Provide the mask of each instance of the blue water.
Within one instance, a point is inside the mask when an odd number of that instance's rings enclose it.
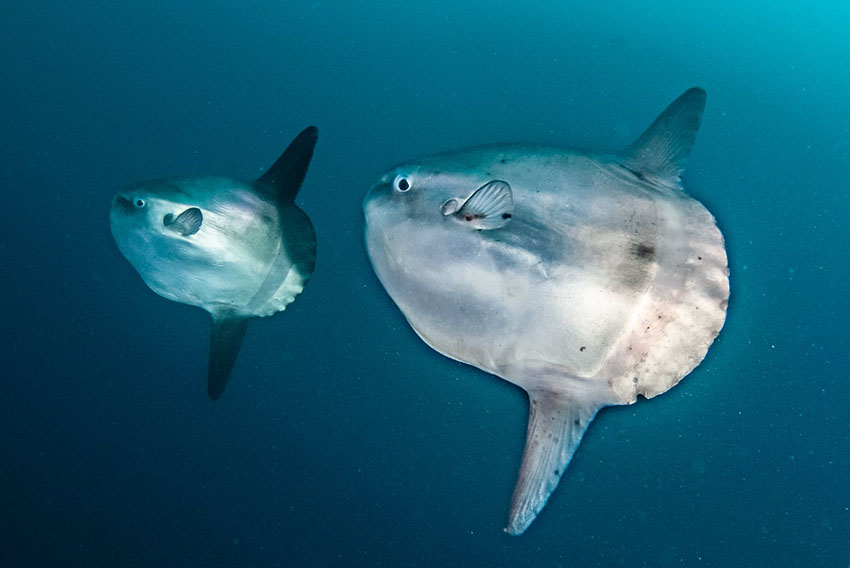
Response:
[[[0,266],[2,273],[0,336],[0,566],[850,566],[850,385],[848,381],[850,172],[850,9],[846,2],[689,2],[600,2],[596,8],[552,0],[528,5],[463,0],[436,2],[48,2],[6,2],[0,24]],[[709,106],[685,178],[690,191],[715,214],[727,240],[733,288],[726,327],[702,364],[676,388],[656,399],[600,412],[545,511],[522,538],[502,534],[525,434],[526,398],[517,387],[437,355],[418,340],[379,285],[362,250],[361,199],[376,177],[395,162],[470,144],[517,140],[614,152],[628,143],[675,97],[694,84],[707,89]],[[227,393],[217,404],[206,399],[207,313],[156,297],[121,256],[108,233],[111,195],[132,181],[175,174],[222,174],[254,179],[308,123],[321,127],[320,144],[298,201],[316,225],[320,255],[314,279],[287,312],[252,323]]]

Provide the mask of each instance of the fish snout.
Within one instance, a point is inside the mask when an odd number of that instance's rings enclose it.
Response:
[[[364,198],[362,205],[363,211],[367,217],[379,207],[387,201],[390,195],[392,189],[389,183],[379,183],[376,184],[369,190]]]
[[[112,202],[112,208],[113,212],[121,212],[127,214],[147,210],[148,208],[148,201],[142,196],[137,194],[124,192],[116,194]]]
[[[133,203],[131,198],[122,194],[116,194],[113,200],[112,204],[113,208],[121,208],[129,210],[133,208]]]

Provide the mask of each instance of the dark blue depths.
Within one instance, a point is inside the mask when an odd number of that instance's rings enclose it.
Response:
[[[850,566],[850,388],[848,384],[850,171],[850,37],[845,32],[850,12],[844,2],[726,5],[693,2],[603,3],[595,9],[558,1],[519,6],[484,2],[351,2],[35,3],[5,5],[0,30],[0,260],[2,271],[0,342],[0,563],[4,566],[440,566]],[[501,533],[523,443],[527,404],[520,389],[439,356],[418,340],[377,283],[363,252],[360,201],[377,174],[397,161],[465,145],[501,141],[532,142],[613,151],[632,141],[667,103],[692,84],[709,93],[706,117],[685,178],[690,191],[716,215],[727,240],[733,278],[728,324],[703,364],[679,386],[658,399],[600,412],[546,510],[520,539]],[[252,323],[227,394],[215,405],[206,398],[207,314],[154,296],[119,254],[108,231],[107,210],[113,192],[138,179],[180,174],[258,176],[302,127],[315,122],[321,129],[320,145],[298,201],[317,227],[320,257],[313,281],[286,313]]]

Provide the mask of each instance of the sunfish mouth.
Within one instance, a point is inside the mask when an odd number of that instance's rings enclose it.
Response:
[[[370,188],[363,200],[362,207],[365,213],[368,206],[373,202],[375,198],[379,196],[381,189],[387,185],[382,183],[378,183]]]

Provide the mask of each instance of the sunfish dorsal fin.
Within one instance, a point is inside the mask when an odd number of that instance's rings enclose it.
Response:
[[[212,312],[212,325],[208,375],[208,395],[214,401],[219,399],[225,390],[230,374],[241,347],[247,329],[248,319],[225,311]]]
[[[504,531],[512,535],[520,535],[525,531],[545,505],[549,497],[556,487],[589,424],[603,405],[592,399],[583,400],[578,396],[557,395],[543,391],[528,391],[530,410],[526,442],[520,471],[512,500],[509,522]]]
[[[511,187],[507,182],[499,180],[493,180],[480,187],[461,205],[456,199],[452,199],[443,204],[441,211],[444,216],[452,215],[458,220],[478,230],[491,230],[503,227],[510,221],[513,211],[513,200]]]
[[[293,202],[306,175],[318,137],[318,129],[314,126],[309,126],[296,137],[278,159],[255,183],[268,189],[275,194],[279,202]]]
[[[695,87],[686,91],[668,106],[639,138],[621,153],[622,164],[640,178],[644,177],[680,188],[680,178],[695,142],[696,136],[701,123],[707,95],[703,89]]]

